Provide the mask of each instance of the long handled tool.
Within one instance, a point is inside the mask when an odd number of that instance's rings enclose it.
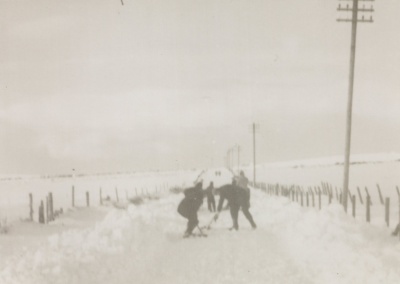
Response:
[[[212,218],[208,224],[208,225],[203,228],[207,228],[205,229],[209,230],[211,229],[211,224],[217,220],[219,215],[219,212],[217,212]]]
[[[205,237],[207,237],[207,234],[204,233],[201,228],[197,225],[197,229],[199,230],[200,234],[200,236]]]

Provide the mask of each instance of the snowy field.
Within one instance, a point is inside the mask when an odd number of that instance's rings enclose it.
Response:
[[[183,186],[191,186],[201,171],[197,171],[156,175],[129,180],[116,178],[89,178],[76,179],[76,188],[92,189],[98,201],[99,187],[103,187],[103,195],[109,195],[115,200],[115,186],[120,190],[121,208],[116,208],[110,203],[101,207],[97,202],[87,209],[82,196],[82,206],[69,210],[54,222],[47,225],[28,222],[13,223],[8,234],[0,234],[0,284],[79,283],[235,283],[397,283],[400,278],[400,240],[390,235],[392,228],[388,228],[373,218],[372,224],[345,214],[341,206],[336,202],[319,210],[305,207],[284,197],[271,196],[252,188],[251,211],[258,226],[257,230],[252,230],[250,225],[240,212],[239,217],[240,230],[236,232],[227,230],[231,225],[230,212],[224,211],[208,233],[208,238],[181,239],[186,226],[186,220],[175,211],[183,195],[160,190],[164,184]],[[340,186],[342,167],[338,165],[302,167],[259,165],[259,182],[293,184],[304,186],[315,184],[325,181]],[[396,183],[398,164],[395,160],[353,165],[352,170],[353,184],[373,186],[376,181],[380,183],[385,196],[390,194],[383,190]],[[135,195],[135,186],[158,192],[159,200],[147,200],[141,205],[128,204],[122,197],[127,190],[128,194]],[[214,168],[200,175],[206,187],[211,179],[218,186],[230,182],[232,177],[230,172],[223,169],[221,177],[216,177]],[[44,187],[42,181],[32,180],[26,183],[21,198],[27,194],[29,189],[43,187],[43,194],[47,193],[51,187]],[[207,210],[205,201],[199,212],[200,224],[206,225],[214,215]],[[71,189],[71,181],[45,181],[49,184],[64,185],[66,195]],[[378,198],[372,207],[377,208]],[[66,204],[71,201],[67,195]],[[8,181],[9,185],[16,181]]]
[[[395,187],[400,187],[400,154],[392,153],[387,153],[383,154],[357,155],[352,157],[351,161],[349,187],[351,194],[356,196],[356,218],[361,221],[366,221],[366,193],[365,188],[367,188],[370,195],[372,203],[371,210],[371,224],[378,226],[386,226],[385,219],[385,208],[381,203],[377,187],[379,185],[384,201],[386,197],[390,198],[390,227],[394,228],[399,221],[399,197]],[[322,188],[322,182],[328,183],[332,186],[333,194],[333,203],[338,203],[336,196],[336,190],[339,194],[343,186],[343,157],[330,157],[310,160],[292,161],[283,163],[263,164],[257,166],[257,182],[261,182],[269,184],[277,184],[289,186],[294,185],[302,187],[306,192],[309,187],[313,188],[318,187]],[[328,196],[322,196],[322,202],[323,208],[329,204]],[[246,174],[252,179],[252,167],[246,168]],[[363,200],[363,204],[360,203],[357,187],[359,187]],[[351,205],[350,203],[348,212],[351,214]]]
[[[183,187],[191,185],[196,178],[200,173],[199,169],[191,171],[165,172],[143,172],[127,174],[88,176],[49,178],[43,178],[32,176],[15,178],[10,180],[4,179],[0,181],[0,219],[5,218],[11,223],[21,219],[27,219],[29,216],[29,193],[32,193],[33,197],[34,220],[38,221],[38,209],[41,200],[46,201],[46,195],[52,191],[54,203],[54,209],[61,209],[65,210],[72,207],[72,187],[74,187],[74,192],[75,206],[79,207],[86,206],[86,192],[89,192],[91,206],[98,206],[100,203],[100,188],[103,200],[108,197],[113,201],[117,200],[122,201],[137,196],[143,196],[153,194],[162,195],[168,193],[169,188],[176,186]]]

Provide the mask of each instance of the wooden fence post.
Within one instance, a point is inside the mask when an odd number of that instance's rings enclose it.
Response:
[[[390,198],[387,197],[385,200],[385,220],[388,227],[389,227],[390,217],[390,213],[389,215],[390,209]]]
[[[318,192],[319,196],[319,210],[321,210],[321,192],[320,188]]]
[[[90,192],[86,191],[86,202],[88,208],[90,205],[89,193]]]
[[[366,186],[365,189],[367,196],[369,196],[370,197],[368,189]],[[369,203],[370,206],[374,205],[373,204],[371,198],[370,198]]]
[[[33,208],[33,197],[32,193],[29,193],[30,207],[30,212],[29,210],[30,214],[29,212],[30,216],[29,214],[30,218],[30,221],[33,221],[33,211],[34,213]]]
[[[72,207],[75,207],[75,203],[74,192],[75,194],[74,186],[72,186]]]
[[[42,199],[39,207],[39,223],[43,224],[45,223],[44,216],[44,204]]]
[[[353,196],[351,192],[350,188],[348,188],[348,197],[345,198],[348,198],[350,201],[351,203],[352,196]]]
[[[359,187],[357,187],[358,195],[359,195],[360,203],[363,204],[363,201],[361,193]]]
[[[356,215],[356,197],[354,194],[351,199],[352,203],[352,213],[354,219]]]
[[[378,183],[377,186],[377,187],[380,199],[381,204],[384,205],[384,202],[383,197],[381,193],[381,191]]]
[[[49,221],[49,198],[50,197],[46,196],[46,214],[45,219],[46,225]]]
[[[369,195],[367,195],[366,200],[366,220],[369,224],[370,222],[370,206],[371,202],[370,199],[371,199]]]
[[[54,221],[55,220],[54,215],[53,197],[52,192],[50,192],[49,195],[49,217],[50,221]]]

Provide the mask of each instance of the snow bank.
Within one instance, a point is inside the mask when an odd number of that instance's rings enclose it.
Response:
[[[397,283],[400,278],[400,245],[398,240],[390,237],[388,229],[378,229],[366,224],[361,224],[344,214],[342,208],[337,205],[333,205],[320,211],[313,208],[304,208],[281,197],[272,197],[253,190],[251,211],[259,227],[254,232],[241,214],[240,219],[240,229],[237,233],[226,230],[231,224],[229,213],[223,212],[207,238],[182,240],[181,236],[186,224],[185,220],[176,213],[176,208],[182,196],[172,196],[138,206],[131,205],[125,210],[113,209],[102,222],[97,223],[94,227],[81,230],[72,230],[51,236],[44,245],[34,251],[27,251],[21,256],[11,259],[0,274],[0,283],[20,284],[54,283],[257,283]],[[200,223],[206,224],[212,215],[203,206],[199,213]]]
[[[305,272],[311,279],[315,279],[315,283],[397,283],[400,278],[400,272],[398,268],[400,263],[400,244],[398,240],[391,237],[389,229],[378,229],[367,224],[358,222],[345,214],[341,205],[333,204],[319,211],[309,208],[307,209],[282,197],[270,197],[265,200],[264,206],[268,208],[262,226],[267,227],[285,243],[285,250],[291,257]]]

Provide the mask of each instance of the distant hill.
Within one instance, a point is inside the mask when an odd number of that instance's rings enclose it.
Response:
[[[328,157],[323,157],[308,159],[269,163],[260,164],[257,166],[268,167],[290,167],[294,168],[309,167],[315,167],[340,166],[344,164],[344,156],[332,156]],[[400,153],[372,153],[370,154],[362,154],[352,155],[350,158],[350,162],[352,165],[361,164],[371,164],[391,162],[400,162]]]

